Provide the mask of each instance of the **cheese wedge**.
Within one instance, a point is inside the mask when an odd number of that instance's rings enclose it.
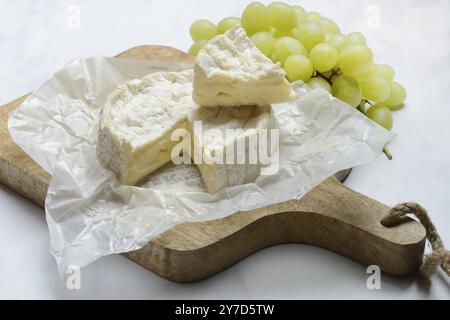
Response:
[[[173,147],[177,142],[171,141],[171,134],[175,129],[182,128],[189,130],[188,113],[199,107],[192,101],[192,90],[193,70],[188,70],[180,72],[161,72],[153,73],[140,80],[133,80],[121,86],[108,96],[101,115],[97,147],[97,156],[102,164],[117,174],[121,184],[134,185],[147,175],[171,160],[171,152]]]
[[[192,147],[189,154],[200,171],[208,193],[213,193],[225,187],[239,185],[255,181],[260,174],[261,163],[258,153],[258,145],[261,141],[262,135],[268,135],[271,127],[271,106],[244,106],[242,107],[198,108],[193,113],[191,127]]]
[[[256,105],[263,106],[287,101],[294,98],[295,94],[290,88],[284,72],[279,63],[275,64],[260,51],[251,41],[241,27],[236,27],[229,30],[224,34],[219,35],[210,40],[198,53],[194,69],[193,100],[203,107],[223,107],[249,105]]]

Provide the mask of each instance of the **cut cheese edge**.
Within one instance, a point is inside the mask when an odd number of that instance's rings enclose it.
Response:
[[[199,51],[194,68],[193,100],[203,107],[231,107],[247,105],[256,105],[263,106],[287,101],[295,98],[295,94],[291,89],[285,77],[285,73],[279,63],[275,64],[260,51],[250,40],[243,29],[238,26],[229,30],[224,34],[214,37]]]

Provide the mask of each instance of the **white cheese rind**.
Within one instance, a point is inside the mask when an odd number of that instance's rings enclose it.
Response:
[[[153,73],[140,80],[133,80],[121,86],[108,96],[100,118],[100,123],[97,147],[98,158],[103,165],[116,173],[121,183],[130,185],[134,185],[150,173],[171,160],[171,149],[177,143],[171,141],[171,132],[178,128],[188,129],[188,114],[198,106],[192,101],[192,86],[193,70],[186,70],[181,72],[163,72]]]
[[[224,35],[219,35],[210,40],[198,53],[194,69],[193,99],[200,105],[206,107],[230,107],[246,105],[257,105],[261,106],[284,102],[296,97],[285,77],[285,73],[279,63],[275,64],[260,51],[251,41],[242,28],[238,27],[228,30]]]

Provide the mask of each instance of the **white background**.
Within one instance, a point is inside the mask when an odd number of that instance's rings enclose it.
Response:
[[[82,290],[68,291],[58,275],[56,265],[49,251],[49,236],[42,210],[0,184],[0,298],[47,298],[180,299],[259,298],[263,299],[336,298],[379,299],[411,299],[450,298],[450,283],[441,270],[428,287],[413,277],[399,278],[382,274],[382,290],[367,290],[366,266],[324,249],[298,244],[279,245],[254,254],[212,278],[193,284],[177,284],[164,279],[118,255],[104,258],[82,270]],[[299,4],[311,11],[317,11],[339,23],[343,32],[360,31],[365,34],[378,62],[392,64],[397,71],[397,79],[405,85],[409,93],[407,107],[395,113],[394,131],[399,135],[390,146],[395,159],[389,162],[382,155],[374,162],[355,169],[345,184],[390,206],[403,201],[417,201],[428,209],[445,242],[450,246],[450,104],[450,21],[448,17],[450,2],[446,0],[363,1],[359,0],[334,1],[299,0],[290,4]],[[36,88],[73,58],[100,55],[112,56],[133,46],[145,44],[164,44],[186,51],[191,43],[188,31],[191,22],[199,18],[206,18],[216,22],[225,16],[239,15],[248,1],[229,0],[225,1],[200,0],[64,1],[28,0],[14,1],[0,0],[0,105],[4,104]],[[79,26],[76,15],[79,10]]]

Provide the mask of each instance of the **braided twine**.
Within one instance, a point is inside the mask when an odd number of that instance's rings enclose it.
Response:
[[[446,250],[442,241],[426,210],[417,203],[407,202],[394,206],[389,212],[381,221],[382,224],[387,227],[391,227],[405,222],[405,215],[410,214],[414,214],[419,220],[426,230],[426,236],[431,245],[433,250],[431,254],[425,256],[424,262],[420,268],[421,273],[430,278],[436,271],[439,265],[447,275],[450,276],[450,251]]]

